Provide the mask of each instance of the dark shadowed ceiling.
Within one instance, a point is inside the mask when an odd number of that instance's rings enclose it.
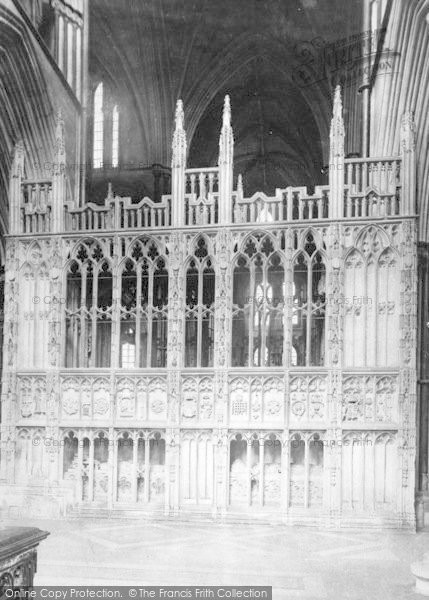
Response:
[[[90,51],[91,78],[94,86],[101,79],[110,90],[112,103],[118,103],[121,109],[121,163],[128,165],[169,164],[174,108],[177,99],[182,98],[184,103],[188,144],[188,166],[216,165],[223,96],[230,93],[235,137],[235,173],[243,173],[246,192],[251,193],[257,189],[272,192],[275,187],[321,183],[321,169],[327,161],[327,145],[334,79],[331,66],[311,64],[311,56],[319,47],[361,31],[362,0],[169,0],[91,0]],[[356,87],[345,91],[345,113],[356,97]],[[356,140],[350,140],[348,151],[355,151]]]

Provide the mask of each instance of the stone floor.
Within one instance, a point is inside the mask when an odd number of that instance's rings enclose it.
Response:
[[[64,521],[20,521],[20,524],[37,526],[52,533],[40,546],[36,585],[175,585],[272,585],[273,599],[310,600],[406,600],[424,598],[414,592],[414,581],[410,571],[410,563],[429,550],[429,532],[414,534],[397,532],[345,531],[323,531],[310,528],[286,527],[263,525],[227,525],[161,521],[157,522],[84,519]]]

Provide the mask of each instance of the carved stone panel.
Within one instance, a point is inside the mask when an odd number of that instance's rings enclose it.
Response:
[[[206,377],[186,377],[183,381],[182,389],[181,408],[181,420],[188,423],[193,422],[212,422],[214,415],[214,382],[212,378]]]
[[[367,422],[390,423],[396,421],[397,415],[397,403],[398,393],[397,378],[393,376],[373,376],[369,377],[363,376],[344,377],[343,384],[342,417],[343,422]]]
[[[88,378],[72,376],[70,377],[65,377],[61,379],[61,415],[63,419],[76,419],[80,418],[105,419],[110,416],[110,384],[109,379],[105,377],[93,378]]]
[[[26,377],[18,377],[18,390],[20,417],[27,418],[40,416],[46,414],[46,378],[38,376],[30,376]]]
[[[300,423],[305,421],[320,422],[327,418],[327,384],[325,376],[298,376],[292,378],[290,384],[290,419],[291,423]]]

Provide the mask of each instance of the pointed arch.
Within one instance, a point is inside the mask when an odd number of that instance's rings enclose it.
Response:
[[[385,232],[377,225],[370,225],[362,230],[356,238],[355,246],[349,250],[345,256],[344,287],[344,360],[346,366],[361,367],[370,365],[394,367],[399,364],[400,306],[400,272],[398,268],[399,256],[396,250],[390,246]]]
[[[192,253],[185,261],[185,367],[213,367],[214,351],[214,343],[215,293],[215,273],[214,262],[210,253],[211,248],[210,241],[203,233],[194,237],[190,246]]]
[[[64,316],[64,336],[63,361],[66,367],[105,367],[110,366],[112,331],[113,282],[112,263],[110,254],[103,243],[93,238],[87,238],[77,242],[70,252],[63,271],[63,275],[66,294]]]
[[[283,362],[283,339],[284,321],[283,317],[286,287],[285,279],[286,267],[285,255],[277,239],[268,232],[257,230],[246,235],[237,249],[233,262],[233,271],[232,350],[231,354],[232,366],[281,366]]]
[[[292,347],[294,351],[294,360],[297,366],[323,366],[325,359],[325,323],[326,301],[326,258],[323,240],[318,232],[314,232],[313,228],[308,228],[303,232],[298,241],[296,250],[293,255],[292,316]]]

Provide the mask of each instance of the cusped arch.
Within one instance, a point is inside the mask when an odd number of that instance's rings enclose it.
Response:
[[[390,241],[387,233],[378,225],[372,224],[363,228],[357,235],[355,243],[355,247],[360,250],[363,255],[367,257],[369,254],[377,255],[390,245]]]
[[[353,247],[348,249],[344,257],[344,263],[346,268],[360,268],[365,265],[366,261],[364,256],[358,248]]]

